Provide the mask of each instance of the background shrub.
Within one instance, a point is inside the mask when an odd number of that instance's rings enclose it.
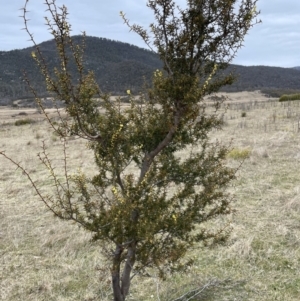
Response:
[[[300,93],[296,93],[298,94],[285,94],[280,97],[279,102],[288,101],[300,100]]]
[[[33,122],[35,121],[29,118],[25,118],[27,119],[23,119],[17,120],[15,122],[15,126],[19,126],[29,124],[35,123]]]

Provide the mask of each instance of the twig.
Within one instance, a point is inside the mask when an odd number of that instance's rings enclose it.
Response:
[[[199,288],[194,289],[190,291],[175,299],[168,301],[188,301],[192,300],[192,299],[200,294],[205,290],[211,287],[217,286],[221,283],[217,280],[215,279],[208,282],[208,283],[203,286]]]
[[[32,185],[37,194],[50,211],[57,215],[57,214],[53,209],[48,203],[45,197],[43,196],[33,180],[27,171],[18,163],[5,154],[5,152],[4,151],[0,151],[0,155],[4,156],[4,157],[10,161],[16,166],[17,166],[17,169],[21,169],[21,170],[23,173],[28,179]]]

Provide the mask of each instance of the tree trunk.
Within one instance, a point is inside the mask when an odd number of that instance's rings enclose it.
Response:
[[[122,294],[121,292],[120,281],[120,273],[121,255],[123,250],[122,249],[120,245],[116,245],[116,249],[114,254],[113,257],[113,264],[111,272],[112,281],[112,285],[113,291],[114,301],[125,301],[125,299]]]
[[[115,252],[113,256],[113,266],[111,272],[114,301],[125,301],[126,298],[129,292],[130,285],[131,281],[131,277],[130,279],[132,269],[135,262],[136,246],[136,242],[134,241],[129,244],[127,251],[126,260],[121,279],[120,274],[120,268],[122,260],[121,257],[123,249],[120,245],[116,245]]]
[[[136,247],[136,243],[134,240],[129,246],[125,264],[122,276],[122,281],[121,290],[125,301],[125,297],[128,295],[130,286],[131,278],[131,273],[133,266],[135,262]]]

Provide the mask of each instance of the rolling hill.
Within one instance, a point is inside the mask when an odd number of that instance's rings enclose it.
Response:
[[[155,69],[161,68],[162,64],[157,55],[152,52],[130,44],[90,36],[86,38],[86,49],[84,59],[86,69],[94,71],[97,80],[102,90],[115,94],[123,94],[128,88],[134,92],[138,92],[142,88],[144,81],[149,82]],[[23,70],[26,70],[28,77],[41,95],[45,95],[46,91],[43,79],[30,54],[34,49],[32,46],[24,49],[0,52],[0,105],[7,105],[16,99],[32,97],[23,76]],[[232,71],[238,76],[238,80],[231,86],[223,88],[223,90],[232,92],[237,91],[247,91],[267,89],[269,91],[281,89],[290,90],[300,90],[300,76],[299,67],[291,68],[286,68],[259,66],[252,66],[248,67],[236,65],[231,65],[227,70]],[[56,53],[55,45],[53,40],[40,43],[40,48],[51,70],[59,63]],[[82,36],[74,36],[73,38],[75,43],[80,43]],[[72,66],[74,80],[76,80],[75,68]]]

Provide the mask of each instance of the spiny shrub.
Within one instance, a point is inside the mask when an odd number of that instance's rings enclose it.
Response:
[[[279,99],[279,102],[288,101],[300,100],[300,93],[296,94],[291,94],[287,95],[287,94],[282,95]]]
[[[239,149],[235,148],[231,150],[227,155],[228,158],[236,160],[243,160],[249,158],[251,153],[251,150],[247,149]]]
[[[15,126],[20,126],[28,124],[30,124],[34,123],[34,120],[33,120],[29,118],[27,118],[25,119],[16,120],[15,122]]]
[[[242,112],[241,115],[241,117],[246,117],[247,113],[246,115],[246,112]]]

